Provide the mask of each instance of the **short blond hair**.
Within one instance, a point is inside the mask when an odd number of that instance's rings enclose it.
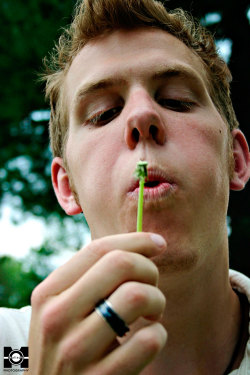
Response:
[[[72,23],[69,27],[65,28],[55,48],[49,58],[45,60],[46,70],[44,77],[46,81],[46,96],[50,101],[51,110],[50,127],[50,136],[52,151],[54,156],[64,157],[64,151],[67,139],[68,125],[68,115],[64,100],[64,89],[65,77],[74,58],[89,41],[101,35],[107,34],[120,29],[136,29],[142,27],[151,27],[164,30],[179,39],[199,56],[207,73],[208,78],[210,95],[218,111],[228,124],[229,132],[239,125],[232,104],[230,96],[230,84],[232,77],[227,65],[218,53],[212,35],[186,12],[179,8],[168,12],[160,1],[150,0],[83,0],[77,2]]]

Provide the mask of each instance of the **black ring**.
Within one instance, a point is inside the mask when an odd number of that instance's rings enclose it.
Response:
[[[105,320],[116,333],[119,337],[121,337],[125,335],[129,330],[129,328],[124,321],[114,310],[110,302],[106,300],[103,300],[97,305],[95,309],[98,314]]]

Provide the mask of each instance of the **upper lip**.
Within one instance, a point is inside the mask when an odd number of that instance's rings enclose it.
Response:
[[[148,175],[146,181],[146,182],[155,181],[159,182],[160,183],[164,182],[166,183],[173,184],[174,182],[166,172],[160,168],[156,167],[151,167],[151,166],[147,168]],[[139,187],[139,180],[134,178],[131,181],[128,191],[131,192],[135,190],[135,189]]]

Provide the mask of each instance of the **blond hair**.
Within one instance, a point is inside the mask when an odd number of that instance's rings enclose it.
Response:
[[[51,145],[54,156],[64,157],[64,150],[67,138],[68,124],[68,115],[64,100],[64,84],[66,75],[73,60],[80,50],[92,39],[119,29],[136,29],[142,27],[151,27],[164,30],[179,39],[199,56],[207,72],[210,96],[219,112],[228,124],[229,131],[233,130],[238,124],[230,97],[230,83],[232,79],[231,74],[225,62],[218,54],[212,35],[189,15],[188,13],[181,9],[167,11],[161,2],[153,0],[83,0],[77,2],[72,23],[69,27],[64,29],[58,43],[45,63],[47,68],[44,78],[46,82],[46,97],[50,99],[51,112],[50,125],[50,135]]]

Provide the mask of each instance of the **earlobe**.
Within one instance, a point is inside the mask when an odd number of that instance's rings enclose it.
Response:
[[[250,176],[250,155],[248,145],[245,137],[243,133],[238,129],[232,131],[233,140],[233,144],[234,168],[234,172],[230,181],[230,190],[242,190],[245,186]]]
[[[58,201],[60,205],[68,215],[74,215],[78,214],[82,212],[81,208],[77,202],[73,191],[70,186],[69,177],[64,167],[63,160],[59,157],[55,157],[52,162],[51,170],[52,180],[53,187]]]

